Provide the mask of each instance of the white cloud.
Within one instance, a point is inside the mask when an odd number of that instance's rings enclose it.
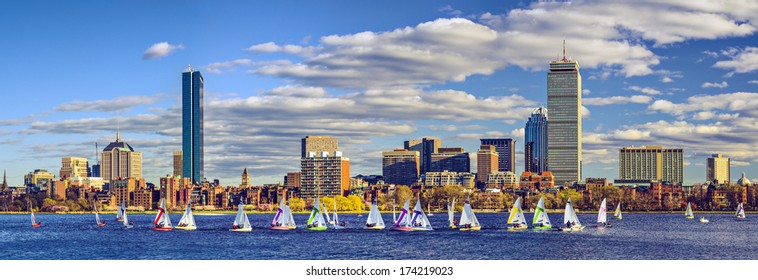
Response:
[[[54,110],[61,111],[88,111],[111,112],[125,111],[137,106],[144,105],[149,105],[159,101],[170,97],[169,95],[161,94],[151,96],[121,96],[111,100],[79,101],[73,101],[61,104],[55,107]]]
[[[463,14],[462,11],[455,9],[452,8],[451,5],[446,5],[446,6],[439,8],[438,11],[455,17],[458,17]]]
[[[750,84],[758,84],[758,80],[752,80],[747,82]]]
[[[176,50],[184,49],[184,44],[172,45],[167,42],[160,42],[152,45],[144,52],[143,57],[144,60],[149,60],[151,59],[164,57],[170,54]]]
[[[661,93],[660,91],[653,88],[648,87],[630,86],[627,89],[644,93],[650,95],[660,95]]]
[[[278,87],[266,93],[267,95],[278,96],[298,97],[309,98],[314,98],[325,97],[329,94],[322,88],[318,87],[307,87],[287,85],[285,86]]]
[[[252,60],[248,59],[236,59],[231,61],[217,62],[211,63],[203,67],[205,71],[210,72],[208,73],[218,74],[222,73],[225,69],[231,69],[238,66],[250,66],[256,64]]]
[[[726,88],[728,85],[729,84],[725,81],[720,82],[722,83],[716,83],[706,82],[701,85],[702,88]]]
[[[590,95],[591,91],[590,89],[583,89],[582,91],[582,95]]]
[[[269,42],[261,44],[252,45],[245,50],[266,53],[282,52],[292,54],[299,55],[308,56],[314,51],[314,47],[308,46],[305,47],[297,45],[287,44],[289,45],[280,46],[273,42]]]
[[[700,111],[723,110],[739,112],[743,115],[753,116],[758,114],[758,93],[748,92],[731,93],[714,95],[699,95],[689,97],[685,103],[676,103],[666,100],[657,100],[650,105],[648,109],[665,113],[677,115],[687,112]]]
[[[667,77],[663,77],[661,80],[661,82],[665,83],[669,83],[673,82],[673,78],[672,80],[671,78],[666,76]]]
[[[749,47],[729,54],[732,58],[731,60],[719,61],[714,64],[713,67],[732,70],[732,73],[746,73],[758,70],[758,47]]]
[[[582,104],[587,105],[601,105],[624,104],[631,103],[646,104],[650,103],[653,99],[649,96],[643,95],[635,95],[633,96],[615,96],[609,97],[587,98],[583,98]]]

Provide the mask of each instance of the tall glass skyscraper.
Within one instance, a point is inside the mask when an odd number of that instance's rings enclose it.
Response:
[[[578,62],[566,57],[565,44],[564,40],[563,58],[555,61],[550,62],[550,67],[547,77],[548,109],[550,113],[550,124],[548,128],[548,168],[553,174],[555,178],[555,185],[558,186],[568,182],[581,180],[582,142],[582,135],[581,94],[582,88]]]
[[[199,183],[203,181],[204,175],[203,170],[204,158],[203,119],[204,115],[203,110],[203,78],[199,71],[195,71],[192,67],[188,67],[182,74],[182,177],[186,178],[190,178],[193,183]]]
[[[541,173],[548,170],[548,123],[547,108],[541,107],[534,111],[525,126],[525,171],[536,173]]]

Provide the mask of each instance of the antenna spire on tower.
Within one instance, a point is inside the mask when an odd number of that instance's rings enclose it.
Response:
[[[566,61],[566,41],[564,37],[563,44],[563,60]]]

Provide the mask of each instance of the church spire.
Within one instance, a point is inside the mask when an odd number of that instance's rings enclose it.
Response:
[[[7,183],[7,172],[5,169],[4,172],[2,187],[2,191],[3,191],[7,190],[8,186]]]

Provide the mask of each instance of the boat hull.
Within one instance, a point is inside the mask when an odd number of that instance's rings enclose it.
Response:
[[[550,230],[554,228],[551,226],[537,226],[532,229],[537,230]]]
[[[98,223],[97,226],[101,227],[106,225],[106,223],[104,222],[102,223]]]
[[[415,231],[430,231],[434,230],[432,228],[424,227],[412,227],[412,230]]]
[[[508,227],[507,231],[522,231],[527,229],[529,228],[525,226],[523,227]]]
[[[694,219],[694,216],[686,216],[687,219]]]
[[[175,229],[182,230],[195,230],[198,228],[195,226],[176,226]]]
[[[170,227],[160,227],[162,228],[152,227],[154,228],[150,228],[153,230],[158,231],[170,231],[174,228]]]
[[[457,226],[453,225],[451,225],[447,228],[452,229],[457,229]]]
[[[289,230],[292,229],[288,226],[270,226],[269,228],[273,230]]]
[[[307,230],[312,231],[323,231],[327,230],[327,227],[325,226],[319,226],[315,227],[306,227]]]
[[[133,228],[133,225],[128,225],[124,226],[125,229],[129,229]]]
[[[345,229],[346,227],[344,226],[336,225],[335,224],[334,229],[338,230],[341,229]]]
[[[32,227],[35,228],[41,227],[41,221],[40,223],[34,224],[32,224]]]
[[[374,226],[372,227],[364,227],[364,229],[373,230],[384,230],[385,228],[385,226]]]
[[[586,227],[584,226],[573,226],[575,227],[565,228],[559,228],[560,231],[567,232],[575,232],[584,231],[582,230]]]
[[[252,228],[237,228],[235,229],[229,229],[229,231],[236,232],[251,232],[252,230]]]
[[[460,231],[479,231],[481,228],[481,226],[473,226],[471,227],[462,227],[461,226]]]
[[[409,227],[393,226],[389,228],[391,229],[389,230],[396,231],[413,231],[413,228]]]

